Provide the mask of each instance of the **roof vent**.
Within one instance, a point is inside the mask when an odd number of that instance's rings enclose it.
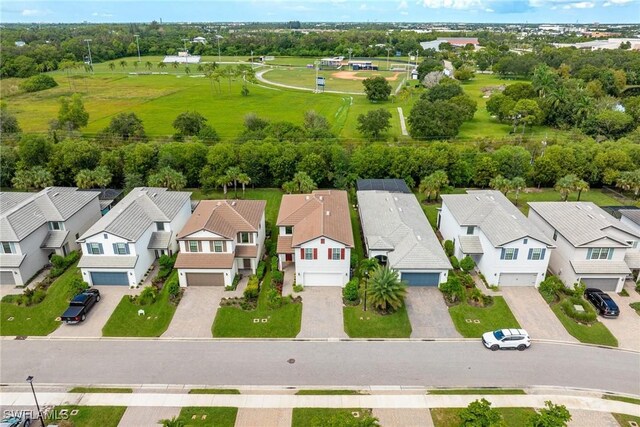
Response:
[[[589,214],[587,214],[588,217],[592,219],[596,219],[595,218],[593,215]]]
[[[420,235],[417,235],[417,238],[420,242],[422,239]]]
[[[577,209],[581,210],[582,209],[580,204],[579,203],[575,205]]]
[[[480,199],[480,197],[479,196],[475,196],[475,199],[479,201]]]
[[[59,195],[59,192],[56,192],[51,196],[56,197]]]
[[[400,206],[398,209],[399,212],[402,212],[402,208]]]
[[[330,216],[330,211],[326,211],[326,216]]]
[[[322,201],[323,201],[323,196],[319,196],[319,200]]]
[[[236,201],[234,201],[236,200],[232,201],[231,206],[235,206],[236,205]]]
[[[512,214],[511,216],[513,219],[517,219],[515,215]]]
[[[158,194],[157,193],[153,193],[152,196],[153,198],[157,197]]]
[[[309,200],[310,198],[309,194],[308,196],[307,194],[305,197],[305,200]]]
[[[394,200],[397,201],[398,201],[398,198],[394,196]]]

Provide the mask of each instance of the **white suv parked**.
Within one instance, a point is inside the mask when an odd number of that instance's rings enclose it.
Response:
[[[522,351],[529,347],[531,344],[529,335],[524,329],[502,329],[491,332],[483,333],[482,340],[485,347],[494,351],[501,349],[515,349]]]

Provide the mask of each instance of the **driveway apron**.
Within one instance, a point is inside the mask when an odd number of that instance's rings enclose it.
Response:
[[[460,334],[456,330],[441,293],[436,287],[409,287],[405,301],[412,329],[411,338],[459,338]]]
[[[201,287],[192,286],[185,289],[183,296],[179,304],[169,327],[162,336],[174,338],[212,338],[212,333],[211,329],[221,299],[225,293],[224,287],[211,286]]]
[[[326,286],[328,287],[306,287],[304,291],[300,294],[303,299],[303,306],[301,328],[298,338],[342,338],[347,336],[344,331],[343,316],[342,287]]]
[[[128,407],[125,412],[118,425],[118,427],[154,427],[163,425],[159,421],[163,419],[170,419],[179,415],[181,408],[177,407]]]

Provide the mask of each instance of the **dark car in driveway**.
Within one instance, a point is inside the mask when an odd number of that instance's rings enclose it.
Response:
[[[86,319],[86,316],[93,307],[100,299],[100,292],[96,289],[87,289],[73,298],[70,302],[69,306],[66,311],[62,314],[61,319],[64,323],[70,324],[82,322]]]
[[[618,317],[619,313],[620,313],[619,308],[613,299],[606,293],[599,289],[595,288],[587,288],[585,291],[585,295],[586,299],[592,303],[600,315],[604,317]]]

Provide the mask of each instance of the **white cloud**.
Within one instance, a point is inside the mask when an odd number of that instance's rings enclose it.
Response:
[[[624,5],[632,2],[634,0],[608,0],[602,5],[605,7],[611,6],[614,5]]]
[[[93,11],[92,16],[97,17],[101,17],[106,18],[113,17],[114,15],[110,13],[104,13],[94,12]]]
[[[473,9],[478,8],[482,6],[482,0],[422,0],[423,6],[434,9],[443,8],[463,10],[464,9]]]
[[[595,2],[591,1],[583,1],[579,2],[575,2],[566,4],[561,7],[566,10],[573,9],[589,9],[595,7]]]
[[[21,13],[22,16],[32,16],[45,15],[51,12],[47,10],[31,9],[23,9]]]
[[[405,0],[401,0],[399,3],[397,8],[400,10],[404,10],[408,9],[408,2]]]
[[[490,13],[494,12],[494,9],[489,8],[485,8],[484,11]]]

